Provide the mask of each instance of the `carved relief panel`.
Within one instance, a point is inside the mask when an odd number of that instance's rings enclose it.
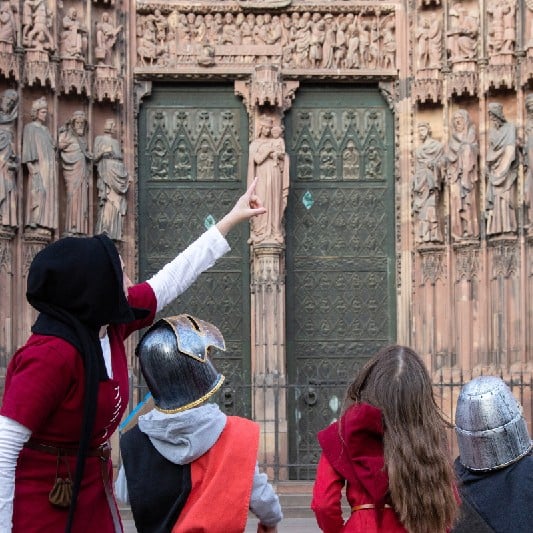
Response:
[[[396,15],[393,5],[388,4],[378,7],[372,4],[352,6],[339,2],[325,10],[320,5],[306,6],[304,1],[290,10],[271,13],[265,3],[265,10],[236,11],[228,4],[225,11],[221,3],[205,5],[192,12],[188,3],[180,1],[170,6],[138,6],[136,36],[137,66],[140,71],[164,67],[172,70],[181,67],[219,67],[223,70],[232,70],[231,65],[247,65],[259,62],[267,62],[280,66],[285,70],[375,70],[390,73],[396,68],[397,41],[396,36]]]

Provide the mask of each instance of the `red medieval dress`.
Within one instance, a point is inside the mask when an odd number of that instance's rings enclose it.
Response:
[[[0,414],[15,420],[32,431],[32,439],[52,443],[58,447],[77,447],[82,428],[85,385],[83,359],[74,347],[60,338],[33,334],[24,346],[14,354],[7,371],[4,398]],[[73,476],[76,469],[76,456],[67,456],[58,460],[57,456],[24,447],[17,462],[13,516],[13,533],[59,533],[65,530],[69,508],[54,507],[49,502],[48,496],[57,475],[62,477]],[[150,314],[144,319],[125,324],[108,326],[113,378],[99,383],[96,414],[90,447],[96,447],[106,442],[116,429],[127,406],[129,393],[127,360],[124,341],[132,332],[147,326],[154,320],[157,299],[148,283],[141,283],[129,289],[128,301],[132,307],[150,309]],[[72,527],[73,533],[114,533],[113,519],[106,497],[102,476],[100,457],[87,457]],[[107,463],[109,479],[112,479],[112,463],[109,458]]]
[[[318,434],[318,439],[322,449],[313,490],[312,508],[319,526],[324,533],[407,533],[391,505],[388,490],[388,477],[384,468],[382,415],[380,410],[367,404],[356,404],[349,408],[339,421],[332,424]],[[346,486],[346,499],[352,511],[346,521],[343,517],[341,504],[342,490]]]

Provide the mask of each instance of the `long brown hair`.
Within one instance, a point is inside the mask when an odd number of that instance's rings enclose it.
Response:
[[[442,533],[452,526],[457,514],[457,503],[454,492],[454,477],[445,429],[449,424],[445,421],[434,399],[430,377],[420,357],[408,347],[395,345],[384,348],[368,361],[348,388],[345,405],[345,410],[354,403],[364,402],[382,410],[384,429],[384,460],[389,480],[389,490],[393,506],[404,526],[413,533]]]

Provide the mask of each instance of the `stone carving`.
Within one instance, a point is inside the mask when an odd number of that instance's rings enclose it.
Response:
[[[59,130],[58,147],[62,163],[63,177],[66,189],[66,203],[64,229],[64,235],[86,235],[89,231],[88,223],[89,207],[89,182],[90,172],[89,163],[91,156],[88,151],[86,137],[88,126],[86,114],[82,111],[76,111],[64,126]]]
[[[442,24],[442,17],[441,13],[435,12],[430,12],[422,17],[420,24],[415,33],[417,44],[417,63],[418,71],[417,78],[413,80],[412,87],[413,96],[416,100],[421,102],[430,101],[436,102],[440,101],[442,90],[441,68],[442,54],[442,39],[443,35]]]
[[[14,228],[17,226],[17,186],[16,179],[19,161],[15,151],[14,131],[17,117],[19,100],[17,92],[11,89],[7,89],[0,95],[0,226]]]
[[[447,34],[448,37],[447,42],[450,64],[458,70],[465,70],[464,62],[470,62],[476,59],[477,55],[477,46],[479,34],[479,18],[467,10],[467,8],[459,3],[455,3],[450,10],[450,30]]]
[[[0,4],[0,71],[8,78],[11,74],[17,81],[19,77],[18,59],[14,54],[14,50],[17,44],[17,24],[14,9],[9,1],[3,0]]]
[[[94,143],[94,160],[97,166],[98,177],[97,182],[99,205],[96,228],[96,233],[106,233],[111,238],[118,241],[122,240],[123,230],[123,220],[127,212],[127,203],[126,196],[129,186],[129,175],[124,163],[119,141],[114,138],[116,128],[115,119],[107,119],[104,126],[104,134],[96,137]]]
[[[87,29],[83,27],[79,19],[77,9],[70,8],[62,21],[62,29],[59,48],[61,61],[61,89],[67,93],[73,90],[81,95],[83,90],[90,95],[90,85],[88,76],[85,70],[85,65],[87,57]]]
[[[395,13],[389,7],[376,15],[350,12],[337,14],[306,11],[276,14],[264,13],[185,13],[173,12],[165,16],[157,9],[147,15],[145,11],[137,15],[137,54],[140,67],[165,66],[170,67],[182,64],[199,64],[205,67],[235,63],[255,63],[258,57],[267,59],[269,63],[289,68],[317,68],[330,69],[375,68],[388,69],[395,68],[396,60]]]
[[[413,212],[416,219],[415,228],[415,236],[418,243],[442,243],[442,236],[438,211],[442,181],[444,161],[444,147],[442,143],[432,138],[431,127],[427,122],[421,122],[417,127],[421,144],[415,149],[415,169],[411,184]]]
[[[50,30],[52,27],[52,15],[46,4],[46,0],[25,0],[23,4],[23,28],[22,39],[23,45],[27,48],[37,50],[55,50],[55,43]]]
[[[419,70],[430,70],[439,69],[441,64],[442,48],[442,22],[440,13],[433,12],[423,17],[419,27],[416,32],[418,47],[418,66]]]
[[[34,229],[38,227],[56,231],[58,227],[58,185],[56,155],[56,148],[53,138],[45,124],[48,116],[48,105],[46,99],[43,97],[33,102],[31,110],[32,121],[24,127],[23,138],[22,163],[26,164],[29,175],[29,181],[27,189],[26,226]]]
[[[62,30],[60,44],[60,54],[61,58],[72,58],[81,59],[85,61],[87,53],[87,30],[81,24],[81,22],[78,17],[78,12],[76,8],[69,8],[67,15],[63,16],[62,25]]]
[[[448,59],[452,71],[448,81],[448,96],[455,94],[460,95],[464,93],[471,95],[475,95],[477,91],[478,80],[477,73],[477,63],[479,31],[479,17],[457,1],[449,10],[449,30],[447,34],[447,41]]]
[[[95,57],[98,63],[106,65],[113,65],[112,56],[113,49],[116,43],[119,33],[123,30],[123,25],[116,26],[112,23],[110,13],[106,11],[101,14],[101,20],[96,25],[96,40]]]
[[[527,115],[525,127],[525,133],[526,137],[525,141],[524,152],[525,179],[524,188],[524,204],[526,208],[526,223],[529,228],[531,228],[533,224],[533,141],[533,94],[529,94],[526,98],[526,111]]]
[[[96,36],[95,57],[96,63],[94,81],[94,90],[96,99],[100,101],[105,99],[123,101],[123,84],[122,79],[117,68],[114,64],[113,53],[119,34],[124,30],[122,25],[115,26],[109,12],[105,11],[101,14],[101,19],[96,24]]]
[[[452,117],[451,132],[447,153],[447,173],[450,189],[450,202],[451,232],[454,239],[475,238],[479,237],[478,202],[478,193],[477,184],[479,179],[478,166],[478,159],[479,149],[477,132],[468,112],[460,108]]]
[[[516,144],[516,127],[505,118],[502,103],[488,103],[488,114],[491,125],[488,134],[488,147],[486,159],[487,179],[486,204],[487,235],[494,235],[516,231],[517,225],[515,209],[516,193],[516,185],[518,170],[518,164]]]
[[[266,214],[255,217],[251,223],[252,231],[252,240],[253,244],[264,243],[283,243],[284,233],[282,225],[282,220],[286,205],[289,185],[289,164],[288,155],[285,151],[285,146],[281,126],[275,125],[272,117],[264,115],[259,117],[258,122],[259,129],[257,138],[250,144],[249,155],[248,179],[250,183],[257,175],[259,179],[256,188],[256,193],[262,200],[267,210]]]
[[[516,39],[516,22],[515,18],[516,10],[516,4],[514,0],[492,0],[488,3],[487,12],[489,15],[488,36],[487,43],[489,59],[489,63],[494,65],[511,64],[513,60],[513,55]]]
[[[488,21],[487,52],[489,59],[489,66],[485,80],[485,89],[487,90],[492,86],[497,89],[501,87],[513,88],[515,84],[514,53],[516,41],[516,3],[512,0],[493,0],[487,5]]]
[[[28,85],[33,85],[38,79],[43,86],[48,82],[55,89],[55,68],[50,63],[49,52],[55,51],[55,42],[51,33],[52,23],[52,15],[46,4],[46,0],[24,0],[23,6],[22,44],[26,48],[25,67],[25,75]]]

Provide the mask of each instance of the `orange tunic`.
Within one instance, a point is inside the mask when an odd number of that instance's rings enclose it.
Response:
[[[219,438],[211,449],[191,464],[191,492],[177,522],[173,528],[171,533],[243,533],[246,526],[254,472],[257,459],[259,440],[259,427],[256,423],[244,418],[229,416],[225,427]]]

